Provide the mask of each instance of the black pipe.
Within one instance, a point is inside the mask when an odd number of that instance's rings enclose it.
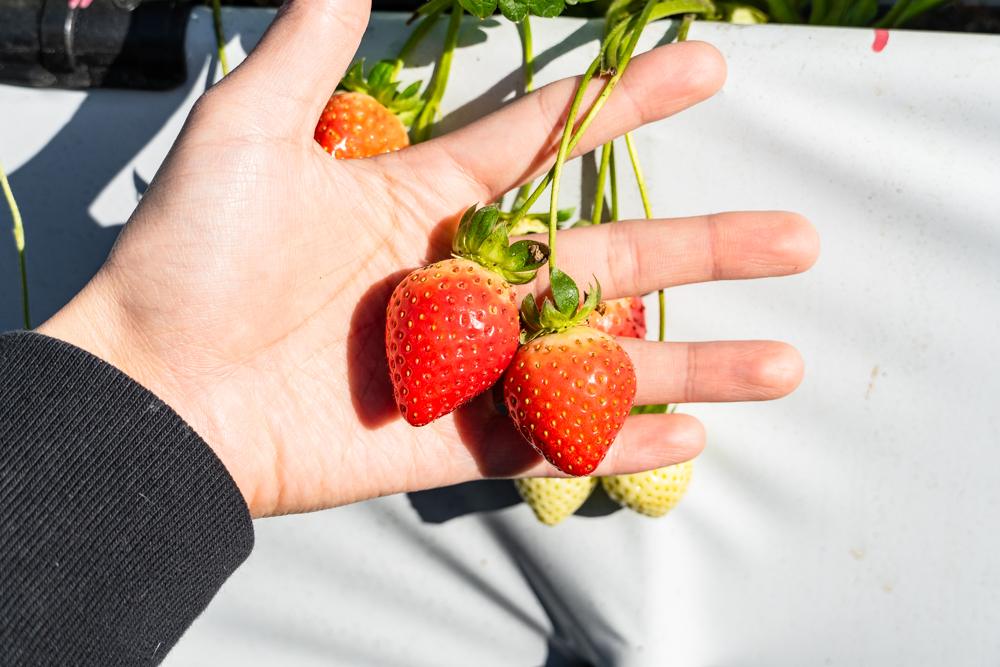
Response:
[[[0,83],[40,87],[79,88],[102,87],[163,90],[179,86],[186,80],[185,33],[193,0],[93,0],[87,8],[71,7],[68,0],[0,0]]]

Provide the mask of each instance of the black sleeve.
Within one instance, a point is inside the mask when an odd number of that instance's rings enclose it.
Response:
[[[253,529],[245,501],[223,464],[205,442],[167,405],[118,370],[84,351],[57,340],[33,333],[13,333],[0,336],[0,665],[133,666],[158,664],[253,548]]]

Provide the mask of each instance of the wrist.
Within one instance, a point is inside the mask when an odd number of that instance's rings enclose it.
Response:
[[[251,474],[236,463],[238,458],[226,447],[204,403],[197,400],[197,390],[156,353],[147,337],[136,331],[120,297],[121,291],[105,268],[68,304],[36,329],[37,333],[61,340],[86,351],[113,366],[150,391],[177,413],[213,451],[229,472],[244,498],[253,516],[259,516],[253,503],[257,486]]]

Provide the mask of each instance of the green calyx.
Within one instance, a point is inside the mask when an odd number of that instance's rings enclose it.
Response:
[[[384,106],[407,126],[412,124],[425,103],[418,94],[422,82],[415,82],[401,92],[397,91],[400,82],[393,80],[397,65],[397,61],[381,61],[372,68],[366,80],[363,74],[363,59],[353,64],[340,82],[338,89],[367,94]]]
[[[543,335],[565,331],[574,327],[583,326],[591,313],[601,307],[601,290],[599,282],[595,279],[596,287],[584,295],[584,302],[580,304],[580,294],[577,285],[569,276],[558,269],[550,268],[550,280],[553,299],[544,298],[540,311],[532,295],[528,295],[522,302],[521,314],[526,330],[522,334],[522,342],[527,342]]]
[[[533,280],[537,272],[549,259],[549,247],[541,242],[524,240],[510,245],[506,222],[501,218],[499,209],[495,204],[478,209],[474,206],[470,207],[463,216],[453,241],[452,248],[455,256],[473,261],[499,274],[511,284],[524,284]]]

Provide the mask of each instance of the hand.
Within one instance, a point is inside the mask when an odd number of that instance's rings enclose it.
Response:
[[[490,393],[427,427],[413,429],[400,418],[393,402],[384,350],[384,312],[391,291],[406,272],[447,255],[459,215],[471,204],[488,202],[548,169],[577,82],[569,79],[548,86],[461,130],[397,153],[364,160],[335,161],[313,142],[313,129],[322,108],[355,52],[368,19],[368,7],[349,0],[294,0],[285,6],[248,60],[201,98],[103,268],[78,297],[38,330],[88,350],[126,372],[169,404],[207,441],[228,468],[255,516],[307,511],[383,495],[495,476],[558,476],[494,409]],[[786,213],[734,213],[689,219],[625,222],[564,232],[559,237],[560,267],[584,281],[595,273],[609,299],[700,281],[786,275],[806,270],[818,256],[818,236],[806,220]],[[638,371],[637,404],[771,399],[787,394],[800,383],[803,362],[794,348],[773,341],[688,344],[622,340]],[[664,46],[635,59],[577,151],[582,154],[627,131],[685,109],[717,92],[725,77],[724,61],[715,49],[699,42]],[[631,416],[597,475],[634,472],[681,462],[698,454],[706,438],[701,424],[689,415]],[[524,290],[545,291],[544,276]]]

